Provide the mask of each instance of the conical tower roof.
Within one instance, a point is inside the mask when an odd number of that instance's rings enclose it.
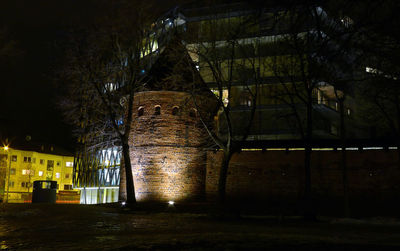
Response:
[[[160,54],[148,72],[145,89],[149,91],[180,91],[199,94],[203,92],[210,92],[200,75],[186,48],[181,41],[176,35],[161,51]]]

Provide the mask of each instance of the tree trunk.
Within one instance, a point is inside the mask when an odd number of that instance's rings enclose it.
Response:
[[[349,217],[349,202],[348,185],[347,166],[347,162],[346,141],[346,135],[345,118],[344,105],[344,101],[343,99],[339,99],[340,119],[340,128],[341,150],[341,167],[342,171],[343,191],[343,203],[344,217]]]
[[[400,170],[400,109],[398,109],[397,112],[397,128],[393,128],[396,130],[394,130],[396,134],[397,151],[398,159],[397,164],[398,162],[398,167]]]
[[[312,191],[311,186],[312,188],[311,175],[311,160],[312,148],[311,144],[312,136],[312,125],[313,127],[312,120],[312,93],[310,90],[308,94],[307,107],[306,129],[305,140],[305,149],[304,168],[305,172],[304,203],[304,216],[306,220],[315,220],[315,211],[314,204],[312,196]]]
[[[129,146],[125,141],[122,145],[122,155],[123,153],[126,181],[126,202],[128,205],[132,205],[136,203],[133,178],[131,163],[130,156]]]
[[[221,205],[225,203],[226,195],[226,186],[227,176],[229,165],[230,160],[232,155],[231,150],[228,150],[224,151],[223,159],[221,164],[220,171],[218,186],[218,203]]]
[[[121,202],[125,202],[127,201],[126,188],[126,176],[125,165],[123,156],[121,157],[120,166],[120,178],[119,193],[119,197],[118,201]]]
[[[397,139],[398,137],[397,142],[397,148],[398,162],[397,160],[398,164],[398,168],[400,169],[400,137],[398,134]]]
[[[398,162],[398,168],[400,168],[400,108],[399,101],[400,103],[399,96],[397,95],[395,95],[396,111],[397,116],[396,122],[397,120],[397,129],[394,125],[393,131],[395,132],[397,144],[397,148]]]

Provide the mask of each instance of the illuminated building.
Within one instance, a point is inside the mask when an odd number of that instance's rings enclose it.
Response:
[[[73,165],[74,157],[56,146],[41,145],[15,148],[11,145],[7,147],[5,146],[0,148],[0,192],[3,202],[18,203],[31,201],[32,193],[32,185],[35,180],[48,180],[57,181],[57,203],[78,203],[79,195],[77,190],[73,189],[72,183],[73,177]]]
[[[120,178],[120,173],[121,157],[120,148],[117,146],[92,150],[85,149],[82,147],[77,153],[75,157],[74,174],[74,188],[81,190],[80,204],[96,204],[114,202],[118,201]]]
[[[192,59],[196,64],[202,78],[214,92],[217,87],[216,80],[211,68],[217,65],[211,67],[204,55],[209,49],[217,51],[216,55],[220,56],[219,62],[221,74],[225,76],[229,74],[229,62],[233,60],[233,70],[228,101],[228,91],[224,90],[223,94],[231,108],[234,130],[240,135],[242,120],[249,117],[252,105],[256,107],[253,123],[248,137],[248,141],[285,140],[301,139],[301,127],[305,127],[306,113],[306,106],[302,100],[306,95],[301,85],[304,80],[298,73],[289,71],[302,71],[291,61],[296,61],[299,55],[290,55],[294,51],[286,48],[294,45],[290,42],[291,37],[299,37],[299,42],[306,46],[313,47],[313,42],[306,44],[306,36],[316,36],[317,30],[314,20],[305,18],[304,23],[300,24],[289,24],[288,17],[296,15],[295,11],[302,12],[301,8],[297,9],[293,8],[292,13],[282,8],[270,9],[256,9],[248,4],[239,2],[208,7],[198,7],[182,9],[182,15],[186,22],[186,43]],[[338,78],[329,82],[323,77],[313,79],[315,87],[312,92],[313,138],[318,139],[338,139],[340,123],[339,104],[338,99],[335,95],[335,81],[345,74],[339,70],[332,70]],[[361,129],[354,116],[357,112],[351,88],[347,92],[344,108],[347,128],[347,134],[354,138],[366,137],[365,130]],[[321,7],[315,6],[312,12],[318,15],[322,23],[335,23]],[[236,32],[233,39],[236,46],[233,57],[229,55],[232,41],[230,29]],[[304,58],[306,53],[319,55],[317,61],[325,62],[324,55],[312,50],[308,51],[305,49]],[[258,88],[257,104],[252,104],[250,92],[254,92]],[[219,134],[226,133],[223,127],[219,126]],[[333,28],[338,29],[342,28],[340,22]],[[293,91],[287,91],[295,86],[299,89]],[[343,57],[339,59],[345,61],[350,59]],[[296,120],[304,121],[301,125]],[[327,35],[321,30],[322,36]],[[335,47],[330,41],[329,46]],[[275,68],[285,68],[280,71]],[[336,89],[340,95],[341,91]]]

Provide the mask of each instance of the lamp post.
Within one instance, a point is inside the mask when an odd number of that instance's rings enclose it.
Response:
[[[4,150],[8,152],[9,165],[8,172],[7,187],[6,199],[6,203],[8,203],[9,191],[10,176],[11,164],[11,152],[9,150],[11,149],[7,146],[4,146]]]

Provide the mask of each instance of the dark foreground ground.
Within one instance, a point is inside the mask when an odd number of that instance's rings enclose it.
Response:
[[[116,205],[100,206],[76,205],[11,204],[0,204],[0,250],[167,250],[311,250],[400,250],[400,220],[387,218],[349,219],[327,218],[320,217],[318,222],[305,222],[299,217],[288,217],[281,219],[271,216],[259,216],[243,215],[239,218],[219,219],[200,212],[193,213],[183,212],[177,208],[166,207],[153,211],[140,209],[132,211],[120,208]]]

